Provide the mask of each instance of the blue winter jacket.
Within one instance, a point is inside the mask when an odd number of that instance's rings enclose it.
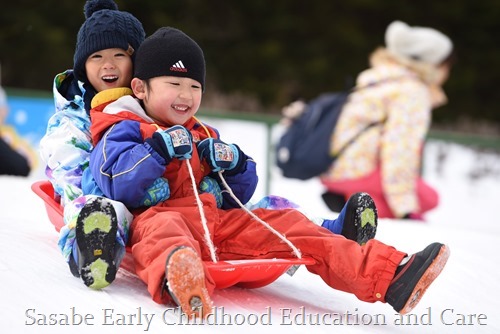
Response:
[[[167,179],[170,187],[170,199],[189,196],[193,195],[191,180],[185,161],[174,159],[168,163],[156,149],[146,141],[160,128],[146,114],[137,100],[130,96],[125,96],[111,103],[92,109],[91,113],[92,121],[91,131],[93,142],[97,143],[91,154],[90,165],[92,175],[95,181],[106,197],[119,201],[130,207],[139,207],[146,194],[147,190],[158,178],[163,177]],[[244,154],[244,162],[236,173],[224,173],[223,176],[235,196],[245,205],[254,194],[258,181],[255,162],[249,157]],[[211,172],[207,164],[199,159],[196,147],[196,143],[208,137],[219,138],[218,132],[214,129],[201,123],[195,117],[183,125],[193,134],[193,155],[189,161],[193,170],[193,175],[198,186],[204,177],[209,176],[217,180],[222,190],[225,190],[218,174]],[[227,191],[223,191],[223,209],[239,207]]]

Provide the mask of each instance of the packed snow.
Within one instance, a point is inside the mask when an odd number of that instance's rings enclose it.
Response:
[[[216,291],[213,297],[217,315],[207,323],[187,321],[174,309],[153,302],[143,282],[132,274],[120,269],[114,283],[101,291],[90,290],[78,279],[72,276],[57,247],[57,234],[47,217],[43,203],[30,189],[32,182],[45,178],[40,167],[28,178],[0,176],[0,290],[1,329],[3,333],[164,333],[168,332],[183,333],[337,333],[500,333],[500,307],[498,285],[500,278],[496,248],[500,241],[500,216],[497,211],[500,198],[500,155],[476,150],[457,145],[433,141],[426,145],[424,173],[427,180],[440,191],[441,206],[426,215],[426,222],[380,219],[376,238],[410,254],[437,240],[450,246],[451,255],[446,267],[411,314],[400,317],[388,304],[360,302],[355,296],[329,288],[320,278],[301,268],[292,276],[284,275],[268,286],[256,289],[230,288]],[[268,155],[265,126],[256,123],[215,121],[225,140],[237,142],[242,149],[258,161],[261,180],[255,199],[264,195],[267,189],[271,194],[284,196],[298,203],[309,212],[322,216],[334,216],[321,201],[322,188],[317,180],[303,181],[284,179],[274,166],[267,175],[266,162]]]

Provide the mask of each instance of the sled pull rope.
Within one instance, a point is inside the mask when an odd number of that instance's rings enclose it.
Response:
[[[205,234],[205,242],[209,248],[212,262],[217,263],[217,259],[215,251],[215,247],[211,239],[210,232],[209,233],[206,217],[203,208],[203,204],[199,196],[195,179],[192,167],[188,158],[186,161],[190,176],[194,193],[199,211],[203,227]]]
[[[239,199],[235,195],[223,176],[221,170],[218,173],[222,181],[224,186],[229,193],[232,198],[238,203],[238,205],[252,217],[278,237],[290,247],[296,256],[297,258],[301,259],[302,257],[300,250],[291,242],[283,235],[277,231],[266,222],[261,219],[243,205]],[[205,233],[205,241],[208,246],[210,250],[212,261],[217,264],[217,261],[215,251],[215,247],[211,239],[207,224],[206,218],[204,214],[203,205],[199,197],[196,183],[191,165],[189,161],[190,160],[186,160],[192,183],[193,190],[195,194],[196,199],[202,222]],[[209,138],[212,137],[206,126],[199,120],[193,116],[193,117],[202,127]]]
[[[261,219],[242,204],[240,200],[234,194],[232,190],[226,181],[222,174],[222,171],[217,172],[224,186],[229,193],[232,198],[237,202],[240,207],[244,210],[252,217],[287,244],[292,250],[297,258],[301,259],[302,257],[300,250],[290,241],[286,237],[276,230],[266,222]]]

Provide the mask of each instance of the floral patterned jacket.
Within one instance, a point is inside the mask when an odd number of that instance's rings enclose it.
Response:
[[[379,168],[381,169],[383,191],[390,207],[397,216],[402,216],[407,213],[417,211],[418,205],[415,186],[420,173],[422,147],[430,125],[432,107],[432,103],[428,85],[420,74],[394,62],[383,62],[359,74],[356,84],[357,89],[351,94],[343,110],[332,137],[332,154],[338,152],[347,142],[356,137],[353,143],[349,144],[323,177],[333,182],[364,177]],[[378,123],[377,125],[364,130],[369,123]]]
[[[46,133],[40,142],[39,149],[42,160],[46,163],[45,173],[53,185],[55,192],[61,199],[61,204],[64,205],[82,195],[81,184],[81,177],[84,169],[88,167],[90,153],[93,147],[91,142],[90,129],[90,117],[85,108],[85,101],[92,98],[93,93],[87,93],[82,82],[77,81],[74,77],[71,69],[57,75],[54,80],[53,91],[55,106],[55,112],[48,122]]]

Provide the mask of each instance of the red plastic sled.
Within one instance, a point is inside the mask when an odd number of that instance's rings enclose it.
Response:
[[[221,289],[233,286],[239,286],[245,288],[257,288],[262,287],[271,283],[293,266],[298,265],[310,265],[316,262],[311,258],[292,258],[288,259],[259,259],[228,261],[220,261],[216,263],[209,261],[205,261],[209,271],[216,283],[216,288]],[[54,198],[54,193],[52,185],[49,181],[37,181],[30,187],[44,202],[49,219],[57,231],[64,225],[63,218],[63,209],[60,205]],[[134,273],[135,269],[133,259],[128,249],[121,266],[126,270]]]

